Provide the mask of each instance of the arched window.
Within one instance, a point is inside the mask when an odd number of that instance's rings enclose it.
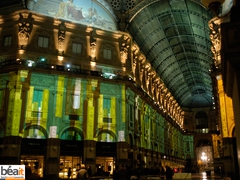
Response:
[[[23,137],[26,138],[41,139],[47,139],[48,136],[46,130],[42,127],[38,125],[33,125],[31,126],[30,126],[25,129]]]
[[[115,133],[113,133],[110,131],[101,131],[98,136],[98,141],[103,142],[116,142],[116,138],[114,134]]]
[[[196,122],[196,129],[204,129],[208,128],[208,118],[206,113],[202,111],[200,111],[196,114],[195,118]]]
[[[75,140],[79,141],[83,140],[83,136],[81,131],[73,127],[69,127],[71,128],[66,128],[68,129],[64,130],[61,136],[61,139],[64,140]]]

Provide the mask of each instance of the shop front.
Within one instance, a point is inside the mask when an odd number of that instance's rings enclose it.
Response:
[[[22,141],[21,151],[21,155],[20,160],[22,165],[23,164],[30,167],[32,174],[31,172],[31,177],[34,178],[42,178],[44,175],[44,167],[45,161],[44,157],[46,156],[46,152],[47,140],[45,139],[33,139],[23,138]]]
[[[61,142],[60,159],[59,178],[64,179],[68,179],[68,171],[70,170],[71,173],[70,178],[72,179],[76,179],[77,173],[77,172],[80,168],[81,164],[83,163],[82,158],[83,160],[83,141],[76,141],[66,140],[62,140]]]
[[[116,144],[115,142],[96,142],[96,173],[94,174],[99,175],[112,175],[115,168],[116,156],[117,155],[116,153],[117,149]]]

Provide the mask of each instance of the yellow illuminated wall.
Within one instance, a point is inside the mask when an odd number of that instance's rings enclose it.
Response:
[[[221,118],[221,122],[222,138],[232,137],[232,132],[235,126],[233,111],[232,99],[225,94],[223,87],[223,83],[221,75],[219,75],[217,79],[218,81],[218,90],[219,96],[220,108]]]
[[[12,72],[13,73],[9,73],[10,76],[10,80],[8,86],[10,92],[9,93],[9,100],[7,116],[6,132],[6,136],[18,136],[19,134],[19,129],[21,113],[21,107],[22,103],[21,96],[22,91],[21,78],[19,75]]]
[[[62,107],[63,102],[64,84],[64,78],[63,76],[59,76],[58,78],[57,85],[57,92],[56,96],[57,96],[56,100],[56,104],[55,115],[57,117],[62,117],[62,111],[63,105]]]

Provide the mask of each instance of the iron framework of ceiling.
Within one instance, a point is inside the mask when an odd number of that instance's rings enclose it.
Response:
[[[210,71],[213,60],[211,49],[210,31],[208,25],[208,21],[212,18],[212,14],[197,1],[185,0],[157,0],[149,2],[142,1],[129,11],[129,21],[126,30],[130,32],[134,40],[139,46],[149,62],[150,62],[180,106],[186,108],[194,108],[209,107],[213,106],[212,79],[211,81]]]

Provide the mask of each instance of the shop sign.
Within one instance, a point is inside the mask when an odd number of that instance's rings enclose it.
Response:
[[[46,146],[46,140],[44,139],[23,139],[22,142],[22,148],[25,149],[32,149],[43,150]]]
[[[116,151],[116,143],[104,142],[97,142],[96,144],[97,152],[104,152],[111,153],[111,152],[115,153]]]
[[[76,141],[62,140],[61,143],[61,151],[77,152],[83,151],[83,142],[81,141]]]

